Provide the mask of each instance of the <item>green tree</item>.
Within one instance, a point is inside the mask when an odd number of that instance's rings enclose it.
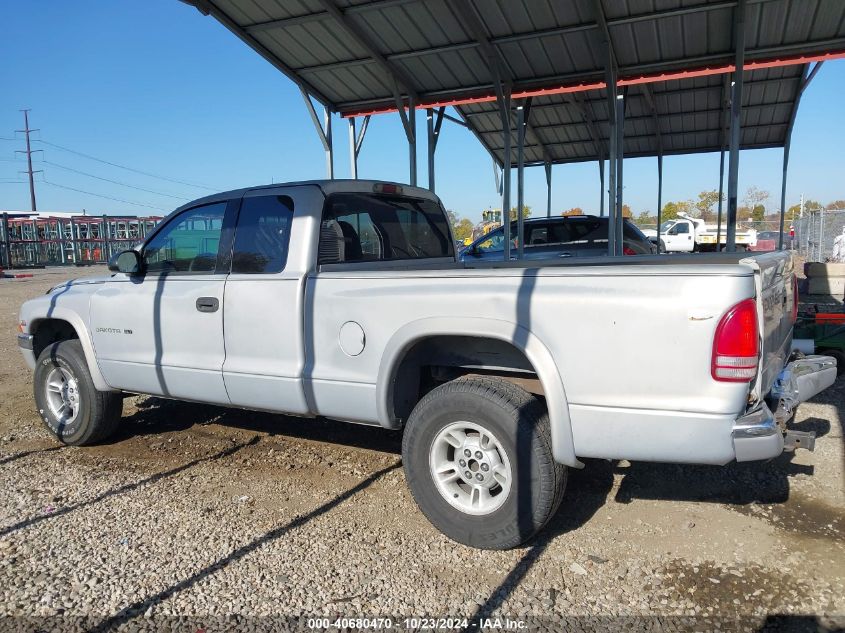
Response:
[[[665,204],[662,210],[661,215],[661,221],[671,220],[679,217],[678,213],[683,210],[679,207],[678,203],[669,201]]]
[[[661,215],[661,222],[679,217],[681,213],[685,213],[691,215],[694,207],[692,201],[686,200],[681,201],[671,201],[666,203],[663,208]]]
[[[759,222],[765,220],[765,214],[766,210],[764,205],[760,204],[756,204],[751,211],[751,219]]]
[[[654,224],[657,219],[650,215],[649,211],[642,211],[637,217],[635,223],[638,225],[643,225]]]
[[[467,218],[463,218],[453,225],[453,232],[456,239],[460,240],[464,240],[468,238],[471,238],[474,224]]]
[[[703,191],[698,194],[698,199],[694,204],[698,217],[700,217],[706,221],[711,221],[715,216],[713,209],[716,206],[720,199],[718,191],[714,190]],[[724,201],[724,196],[721,197]]]
[[[527,218],[531,216],[532,210],[530,206],[524,204],[523,209],[523,218]],[[513,206],[510,210],[510,217],[511,221],[515,221],[517,218],[517,208]]]
[[[822,210],[823,206],[817,201],[807,199],[804,204],[804,208],[805,212],[815,213]]]

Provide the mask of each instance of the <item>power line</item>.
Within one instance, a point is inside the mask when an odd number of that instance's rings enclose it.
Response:
[[[140,187],[114,180],[109,179],[82,171],[46,160],[41,161],[45,164],[96,179],[118,185],[161,196],[173,198],[180,200],[189,200],[189,198],[161,192]]]
[[[132,205],[137,206],[154,209],[161,211],[167,211],[169,210],[151,205],[134,202],[83,190],[51,182],[45,179],[43,181],[44,183],[52,186],[77,192],[97,197]]]
[[[150,177],[197,188],[217,191],[214,188],[207,186],[162,176],[139,170],[102,159],[40,139],[36,139],[36,141],[57,149],[68,152],[99,162],[115,167],[123,169]]]

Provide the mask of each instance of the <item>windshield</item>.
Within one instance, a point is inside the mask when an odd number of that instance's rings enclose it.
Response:
[[[675,224],[675,220],[667,220],[660,225],[660,230],[661,232],[665,232]]]

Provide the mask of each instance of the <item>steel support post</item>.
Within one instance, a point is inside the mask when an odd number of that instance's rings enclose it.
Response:
[[[605,184],[605,162],[603,158],[601,158],[598,163],[599,168],[600,182],[600,195],[599,216],[602,217],[605,215],[604,202]]]
[[[618,118],[617,111],[617,96],[616,75],[609,49],[606,70],[606,78],[609,115],[609,145],[608,168],[608,255],[613,256],[615,252],[616,234],[616,218],[618,210],[616,205],[617,193],[616,173],[618,165],[618,145],[617,122]]]
[[[661,232],[662,208],[662,194],[663,172],[663,156],[662,151],[657,155],[658,179],[657,213],[657,244],[659,249]]]
[[[503,158],[501,187],[502,191],[502,215],[504,238],[503,261],[510,261],[511,241],[510,204],[511,172],[511,102],[510,85],[504,86],[497,84],[497,92],[503,135]]]
[[[326,136],[327,146],[325,150],[326,162],[326,173],[328,179],[334,179],[333,152],[332,127],[331,112],[328,107],[324,107],[325,138]]]
[[[721,242],[721,237],[723,213],[723,194],[724,176],[725,154],[724,146],[722,146],[720,153],[720,166],[719,189],[719,194],[717,218],[717,231],[716,250],[719,250]]]
[[[111,246],[109,225],[108,223],[107,216],[103,215],[102,218],[103,233],[102,235],[104,247],[105,259],[107,263],[111,256]]]
[[[415,105],[412,97],[409,97],[408,104],[408,110],[407,117],[409,129],[408,135],[409,147],[409,166],[410,174],[409,183],[413,186],[417,186],[417,166],[416,123],[416,116]]]
[[[523,215],[524,193],[524,159],[525,125],[524,108],[521,104],[517,109],[517,203],[516,207],[517,221],[517,259],[522,259],[524,254],[524,226]]]
[[[350,174],[352,179],[357,179],[358,177],[357,171],[356,130],[356,121],[354,117],[349,117],[348,122],[349,152],[350,152]]]
[[[802,76],[801,85],[791,113],[783,151],[783,162],[782,183],[778,249],[782,251],[783,245],[783,238],[786,203],[785,199],[787,182],[788,169],[788,165],[791,143],[791,137],[795,122],[800,101],[803,94],[809,84],[821,68],[823,62],[817,62],[810,72],[809,66],[805,64]]]
[[[615,239],[614,246],[614,251],[615,255],[619,256],[623,255],[624,234],[623,229],[624,218],[623,213],[623,192],[624,186],[623,173],[624,151],[624,129],[625,97],[622,95],[617,95],[617,101],[616,114],[617,118],[616,125],[616,130],[618,138],[617,143],[617,178],[616,201],[616,218],[614,235]]]
[[[74,259],[73,263],[76,265],[80,264],[80,252],[78,243],[76,225],[75,221],[71,217],[70,222],[71,236],[73,251]]]
[[[547,185],[547,218],[551,217],[552,195],[552,167],[551,163],[547,162],[544,165],[546,179]]]
[[[429,188],[433,193],[435,190],[435,154],[441,127],[446,107],[442,107],[437,110],[436,118],[434,109],[426,109],[427,123],[427,132],[428,140],[427,144],[428,152],[428,172]]]
[[[731,101],[730,145],[729,152],[727,239],[726,250],[731,253],[736,251],[736,238],[738,183],[739,151],[741,136],[741,109],[745,47],[745,18],[746,0],[739,0],[734,10],[735,58],[735,73]]]
[[[10,239],[8,219],[8,213],[3,211],[2,218],[3,248],[3,253],[4,257],[3,261],[0,261],[0,268],[5,267],[12,268],[11,256]]]
[[[436,138],[435,140],[433,113],[432,109],[426,109],[427,136],[427,156],[428,186],[429,190],[435,192],[435,171],[434,167],[435,163],[435,149]]]
[[[328,179],[334,179],[333,160],[332,136],[331,127],[331,112],[328,107],[324,107],[324,121],[321,123],[313,104],[309,95],[304,89],[300,88],[304,100],[308,111],[324,149],[326,160],[326,174]]]
[[[788,166],[791,140],[791,128],[784,143],[783,154],[782,179],[781,202],[779,225],[778,250],[783,250],[783,237],[785,214],[785,203],[787,183]]]

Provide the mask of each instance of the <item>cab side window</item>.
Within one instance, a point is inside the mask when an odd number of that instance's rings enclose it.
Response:
[[[221,237],[223,220],[226,208],[226,202],[219,202],[189,209],[179,214],[170,221],[145,244],[143,251],[145,270],[149,273],[172,273],[213,274],[216,268],[217,256]]]
[[[231,273],[261,274],[278,273],[284,269],[287,258],[291,224],[294,207],[293,200],[287,195],[271,195],[270,196],[248,197],[243,199],[238,217],[235,233],[231,269]]]

